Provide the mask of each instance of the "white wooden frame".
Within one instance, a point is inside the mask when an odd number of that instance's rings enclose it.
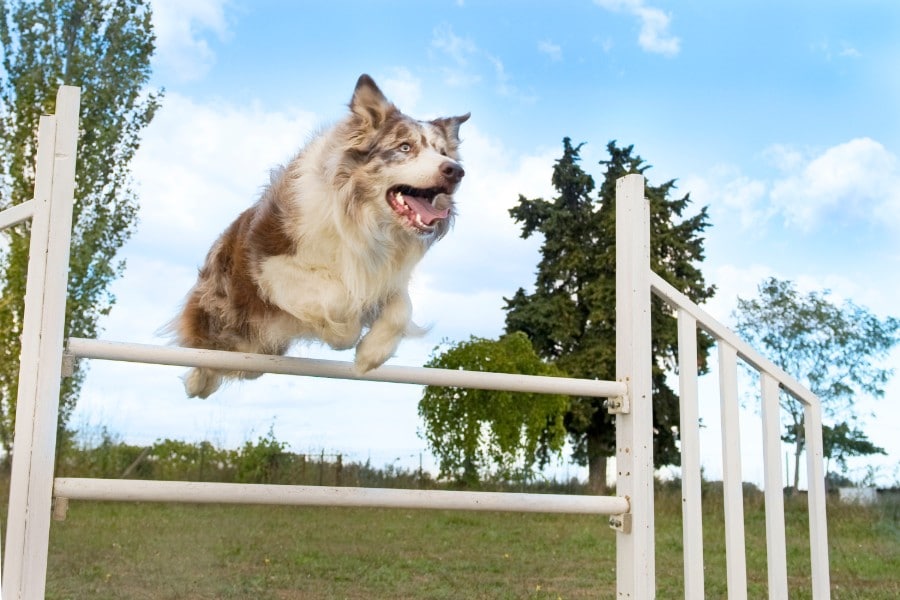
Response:
[[[650,270],[649,208],[641,175],[629,175],[617,181],[617,337],[616,381],[594,381],[406,367],[385,366],[362,376],[354,375],[350,363],[71,339],[64,350],[63,336],[78,127],[79,88],[62,86],[57,97],[57,114],[41,119],[34,199],[0,212],[0,229],[32,219],[18,404],[2,586],[3,598],[39,599],[44,597],[52,498],[63,507],[69,499],[166,501],[396,507],[608,514],[617,536],[617,597],[637,599],[655,598],[653,459],[650,318],[651,292],[665,299],[677,314],[679,341],[685,576],[685,597],[691,599],[704,596],[696,355],[697,327],[713,335],[719,343],[725,484],[728,592],[731,598],[746,598],[746,574],[738,428],[736,361],[738,357],[762,373],[767,541],[770,598],[787,598],[787,579],[780,460],[779,388],[797,397],[805,406],[813,589],[814,599],[830,597],[821,432],[821,409],[817,398]],[[381,381],[607,397],[616,416],[616,496],[610,497],[399,490],[53,478],[61,364],[76,357]]]
[[[812,594],[815,599],[830,599],[830,580],[827,535],[825,479],[822,435],[821,406],[818,398],[795,379],[758,352],[655,273],[649,273],[651,289],[674,309],[679,322],[679,344],[696,344],[696,330],[701,329],[716,339],[719,350],[719,361],[726,541],[726,567],[729,598],[747,598],[747,585],[740,452],[740,440],[736,366],[738,358],[760,373],[762,405],[766,526],[769,598],[788,599],[783,491],[780,455],[781,433],[779,392],[787,392],[803,404],[805,415]],[[703,591],[702,544],[699,492],[700,472],[692,450],[688,449],[692,458],[682,464],[683,497],[697,500],[684,511],[685,563],[685,589]],[[695,418],[694,408],[684,406],[688,401],[696,406],[696,398],[682,397],[681,445],[692,439],[696,445],[699,434],[699,420]],[[696,371],[685,365],[696,362],[680,358],[682,389],[693,389],[696,385]],[[688,565],[688,554],[694,562]]]

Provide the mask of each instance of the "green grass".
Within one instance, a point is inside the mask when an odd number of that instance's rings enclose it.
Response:
[[[67,520],[52,524],[47,597],[53,599],[175,599],[424,598],[606,598],[615,596],[615,536],[603,517],[372,509],[212,506],[167,504],[71,502]],[[870,508],[829,505],[829,531],[833,599],[892,599],[900,597],[900,505],[896,503]],[[658,598],[683,598],[680,496],[664,490],[656,500]],[[811,597],[805,502],[788,498],[786,515],[791,599]],[[721,498],[712,492],[704,498],[704,536],[707,598],[726,598]],[[749,598],[766,598],[766,568],[763,503],[757,495],[750,495],[745,503]]]

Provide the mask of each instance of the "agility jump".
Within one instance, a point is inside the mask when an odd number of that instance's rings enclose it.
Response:
[[[719,363],[728,598],[747,598],[747,589],[739,431],[737,364],[738,358],[761,374],[768,585],[770,598],[788,598],[778,394],[783,391],[800,400],[805,411],[812,594],[815,599],[829,599],[830,593],[820,402],[814,395],[650,270],[649,213],[642,175],[630,175],[617,180],[616,381],[595,381],[387,366],[360,375],[350,363],[77,339],[63,340],[78,126],[79,88],[62,86],[57,97],[57,115],[42,117],[38,134],[38,155],[34,199],[0,212],[0,228],[32,220],[13,462],[2,581],[3,598],[39,599],[44,597],[52,504],[61,510],[68,500],[133,500],[535,511],[605,514],[616,533],[618,598],[646,599],[655,598],[653,448],[651,385],[650,294],[662,296],[678,319],[679,341],[685,598],[704,598],[696,349],[698,327],[715,338],[719,349]],[[616,497],[446,492],[116,480],[53,479],[60,379],[65,361],[76,358],[116,360],[326,377],[611,397],[610,411],[616,414]]]

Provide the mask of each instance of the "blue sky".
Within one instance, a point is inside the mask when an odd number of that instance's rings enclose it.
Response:
[[[710,206],[703,274],[720,289],[707,310],[727,323],[738,296],[751,297],[763,277],[795,280],[803,290],[831,289],[836,300],[850,299],[882,316],[898,315],[900,256],[900,75],[900,4],[893,2],[681,2],[626,0],[567,2],[300,2],[202,0],[153,2],[158,43],[153,85],[167,90],[162,109],[147,131],[134,165],[135,184],[141,195],[141,225],[123,252],[129,267],[114,289],[119,303],[103,326],[105,339],[160,343],[154,332],[174,314],[209,246],[221,230],[256,197],[271,167],[286,160],[318,129],[342,117],[358,74],[368,72],[403,111],[421,118],[473,112],[461,132],[467,177],[458,195],[460,214],[455,228],[422,262],[413,282],[414,317],[433,327],[426,339],[405,341],[392,363],[421,365],[440,340],[499,335],[503,326],[502,298],[532,284],[539,241],[523,241],[507,213],[519,196],[551,198],[550,171],[566,136],[583,143],[583,167],[600,180],[607,141],[629,144],[654,167],[647,173],[653,184],[677,178],[679,193],[690,192],[695,207]],[[230,446],[273,430],[296,450],[343,451],[356,459],[417,465],[425,444],[417,435],[419,387],[268,377],[232,386],[205,401],[184,399],[177,369],[94,362],[73,424],[91,432],[103,424],[136,444],[160,438],[209,439]],[[899,479],[900,443],[892,425],[900,420],[900,383],[894,378],[882,400],[857,399],[864,429],[890,456],[852,463],[858,477],[871,462],[883,484]],[[720,462],[715,392],[707,382],[703,457],[711,477]],[[747,409],[742,444],[758,453],[758,417]],[[299,355],[353,358],[312,346],[298,348]],[[746,478],[760,481],[759,459],[746,459]],[[562,475],[583,475],[577,468],[561,466]],[[886,362],[900,368],[900,351]]]

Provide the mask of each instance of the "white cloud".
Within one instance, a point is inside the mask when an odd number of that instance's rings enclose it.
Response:
[[[836,145],[802,162],[794,173],[775,182],[771,191],[772,206],[783,215],[788,224],[807,230],[814,228],[827,216],[838,216],[900,227],[900,166],[896,157],[877,141],[864,137]]]
[[[789,146],[781,144],[774,144],[763,151],[763,157],[767,159],[773,166],[783,172],[791,172],[796,170],[801,167],[805,159],[802,152]]]
[[[549,40],[543,40],[538,43],[538,51],[548,56],[552,61],[558,61],[562,60],[562,47]]]
[[[726,264],[714,269],[708,283],[716,285],[716,294],[712,299],[708,300],[704,308],[714,317],[728,326],[732,321],[731,314],[736,307],[738,298],[747,299],[755,298],[758,294],[757,285],[769,277],[783,278],[772,267],[755,263],[748,266],[741,266]]]
[[[142,144],[135,157],[133,169],[141,204],[138,238],[141,243],[170,251],[196,254],[200,248],[211,243],[217,233],[242,210],[254,201],[262,185],[267,183],[269,169],[288,160],[304,143],[316,125],[316,117],[300,110],[285,112],[270,111],[258,104],[239,106],[225,103],[199,104],[176,93],[168,93],[156,117],[144,134]],[[199,263],[202,253],[194,259]]]
[[[166,71],[171,71],[178,80],[185,81],[196,80],[203,76],[215,62],[215,56],[207,37],[211,35],[221,40],[227,39],[229,32],[225,10],[230,0],[192,0],[188,2],[180,0],[152,0],[152,6],[154,31],[156,35],[156,63]]]
[[[487,80],[494,81],[497,94],[506,97],[516,97],[526,102],[534,101],[534,95],[522,93],[516,86],[511,83],[512,79],[500,58],[483,50],[471,39],[458,36],[448,24],[434,28],[431,48],[441,54],[440,61],[445,84],[452,87],[469,87]],[[482,72],[490,70],[490,74],[485,76]]]
[[[813,154],[783,145],[772,145],[761,154],[779,173],[774,177],[765,179],[749,177],[732,165],[720,165],[701,175],[690,176],[682,180],[681,186],[701,202],[710,204],[712,212],[727,211],[738,214],[741,225],[746,229],[758,228],[774,217],[779,215],[788,226],[804,231],[813,231],[826,219],[841,219],[900,228],[900,160],[880,143],[870,138],[857,138]]]
[[[455,34],[452,28],[449,25],[445,24],[434,28],[431,45],[451,60],[454,64],[455,69],[448,68],[448,71],[454,72],[468,67],[470,59],[478,54],[479,50],[476,44],[470,39],[461,37]],[[461,78],[462,81],[468,81],[472,76],[468,75]]]
[[[671,15],[660,9],[646,6],[642,0],[595,0],[596,4],[605,9],[614,12],[624,12],[638,18],[640,25],[638,43],[645,51],[671,57],[676,55],[680,52],[681,40],[669,32],[669,27],[672,19]]]
[[[836,48],[829,41],[825,40],[817,43],[811,44],[811,49],[820,54],[830,63],[836,57],[840,59],[857,59],[862,58],[863,54],[853,45],[846,41],[841,41]]]
[[[405,112],[408,114],[415,112],[422,95],[422,84],[421,80],[417,78],[407,69],[401,67],[394,70],[391,75],[381,80],[381,86],[387,97]]]
[[[840,51],[838,55],[845,58],[862,58],[862,53],[850,44],[846,42],[842,42]]]
[[[765,182],[747,177],[735,167],[727,165],[718,165],[702,176],[690,176],[681,180],[680,187],[691,194],[694,200],[702,204],[709,204],[713,215],[713,222],[717,222],[717,213],[726,211],[732,214],[737,214],[741,226],[746,229],[757,228],[769,218],[771,210],[767,205],[766,195],[768,187]]]

